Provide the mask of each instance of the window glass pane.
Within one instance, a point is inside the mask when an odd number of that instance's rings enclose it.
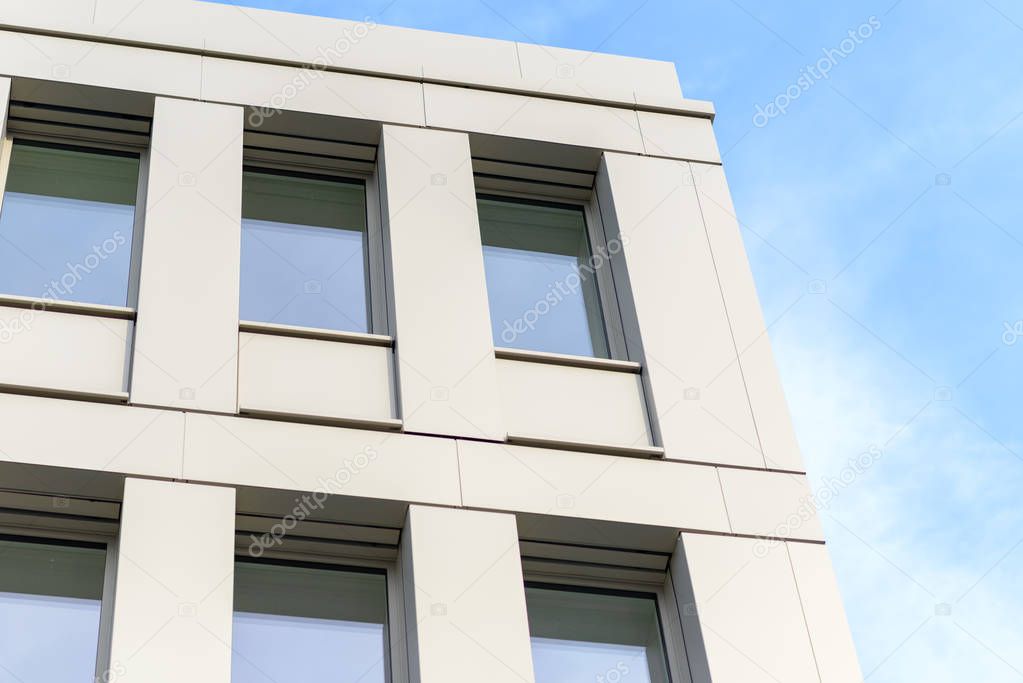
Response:
[[[526,592],[536,683],[589,683],[602,680],[623,680],[632,683],[669,683],[656,602],[654,596],[624,595],[533,587],[527,587]]]
[[[62,546],[0,539],[0,675],[0,683],[89,683],[95,674],[105,557],[103,548]]]
[[[14,295],[122,306],[126,306],[139,167],[139,157],[17,142],[13,147],[0,219],[0,292]]]
[[[492,327],[495,346],[586,356],[609,357],[605,330],[584,216],[582,210],[489,199],[480,199],[479,210]]]
[[[334,683],[384,683],[386,667],[386,576],[382,574],[264,563],[240,562],[236,564],[232,675],[232,683],[307,683],[311,681],[330,681]]]
[[[244,178],[241,287],[241,316],[244,320],[360,332],[369,332],[367,272],[367,235],[365,189],[363,184],[246,171]]]

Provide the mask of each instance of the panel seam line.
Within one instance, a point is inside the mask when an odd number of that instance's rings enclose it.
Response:
[[[795,572],[794,565],[788,543],[783,543],[788,561],[800,608],[800,610],[807,636],[811,654],[813,658],[817,675],[819,681],[823,682],[818,659],[814,646],[809,624],[806,616],[806,612],[797,577]]]
[[[693,170],[693,164],[686,161],[693,185],[708,247],[717,282],[726,320],[736,356],[736,364],[739,370],[751,420],[760,450],[761,458],[766,469],[767,467],[766,456],[756,414],[754,411],[747,380],[741,356],[735,336],[734,327],[723,287],[712,240],[711,240],[700,190],[696,184],[696,176]]]

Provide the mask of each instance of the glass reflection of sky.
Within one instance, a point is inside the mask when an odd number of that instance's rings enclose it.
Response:
[[[331,227],[314,227],[246,218],[243,222],[242,243],[241,315],[243,320],[368,333],[365,260],[365,232]]]
[[[567,286],[575,282],[579,266],[579,256],[531,251],[495,246],[484,246],[484,259],[494,341],[497,346],[584,356],[595,356],[586,306],[581,289]],[[546,302],[552,293],[557,303],[548,310]],[[550,310],[544,315],[536,314]]]
[[[307,683],[314,681],[337,683],[385,683],[387,649],[386,634],[386,578],[383,573],[301,565],[243,561],[236,563],[232,674],[232,683]]]
[[[241,316],[243,320],[357,332],[369,332],[367,272],[368,235],[364,184],[345,180],[252,170],[244,173],[241,269]]]
[[[105,559],[105,550],[99,547],[62,546],[0,538],[0,683],[92,683],[95,674]]]
[[[92,683],[95,673],[100,611],[100,600],[5,593],[0,593],[0,683]]]
[[[140,159],[136,155],[21,141],[13,144],[0,217],[0,293],[31,297],[120,306],[127,305],[127,298]]]
[[[120,306],[126,305],[135,208],[129,205],[11,192],[4,196],[0,225],[0,293],[23,296]]]
[[[582,208],[482,197],[477,200],[493,337],[496,346],[583,356],[609,357],[594,268],[602,263],[593,259]]]
[[[311,681],[329,681],[333,683],[385,683],[384,651],[384,628],[382,624],[238,612],[234,615],[232,683],[307,683]]]
[[[630,683],[651,683],[645,647],[639,646],[586,642],[534,637],[531,641],[536,683],[594,683],[598,681],[626,681]]]

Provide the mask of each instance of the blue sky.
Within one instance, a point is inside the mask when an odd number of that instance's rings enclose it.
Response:
[[[883,455],[822,513],[864,673],[870,681],[1020,681],[1023,676],[1023,422],[1020,418],[1023,336],[1005,333],[1023,319],[1023,204],[1015,187],[1023,154],[1023,6],[1010,0],[914,0],[832,3],[737,0],[523,0],[513,3],[490,0],[335,2],[316,0],[243,0],[239,4],[532,42],[675,61],[686,96],[715,101],[716,129],[779,365],[813,483],[838,474],[847,460],[875,446]],[[755,112],[797,82],[803,70],[873,17],[873,34],[790,104],[786,114],[754,126]]]

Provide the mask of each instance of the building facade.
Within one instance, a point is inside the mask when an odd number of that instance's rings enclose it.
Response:
[[[0,184],[0,681],[247,682],[252,681],[618,683],[846,682],[862,680],[721,165],[710,103],[683,98],[673,64],[179,0],[35,0],[0,8]]]

